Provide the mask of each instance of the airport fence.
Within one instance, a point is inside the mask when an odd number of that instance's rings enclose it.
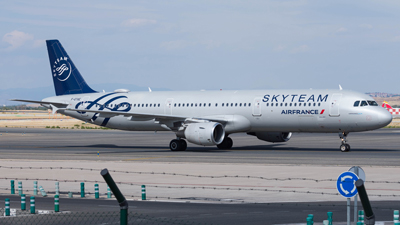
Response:
[[[257,176],[235,175],[218,175],[220,176],[186,174],[182,173],[160,172],[120,171],[122,170],[109,170],[110,172],[115,173],[142,175],[183,176],[184,177],[218,179],[254,179],[277,182],[304,181],[320,183],[321,182],[336,182],[336,179],[319,179],[295,177],[282,178]],[[312,191],[292,190],[288,189],[264,188],[238,187],[194,186],[172,185],[146,185],[147,188],[174,189],[212,190],[219,191],[232,191],[261,192],[284,193],[306,194],[339,196],[340,194],[335,191],[334,192]],[[60,179],[36,178],[26,178],[1,176],[0,180],[37,181],[51,181],[69,183],[90,183],[94,184],[99,183],[104,183],[104,180],[74,179],[76,180]],[[96,172],[100,169],[87,168],[65,167],[20,167],[0,166],[0,169],[25,170],[65,170],[88,171]],[[400,181],[393,180],[393,181],[372,181],[366,181],[366,183],[379,184],[400,184]],[[128,185],[131,186],[136,186],[138,191],[140,189],[142,184],[138,184],[137,182],[116,182],[116,184],[124,186]],[[400,194],[371,194],[368,196],[377,197],[391,197],[396,198],[400,197]],[[175,198],[168,196],[158,196],[152,195],[151,198],[156,199],[183,199],[181,198]],[[214,201],[221,201],[221,199],[215,198],[204,198],[199,200]],[[125,195],[132,198],[140,198],[141,195],[126,194]],[[94,196],[95,192],[87,191],[89,189],[85,189],[85,194]],[[12,188],[0,188],[2,190],[8,191]],[[24,193],[33,189],[26,189],[24,185]],[[49,194],[55,194],[55,191],[48,191]],[[72,194],[82,194],[78,192],[69,192]],[[236,202],[244,202],[246,201],[234,200],[230,200]],[[99,194],[104,196],[108,194],[103,192]],[[61,194],[69,194],[64,192]]]
[[[18,211],[11,216],[4,216],[4,209],[0,209],[0,224],[9,225],[21,224],[36,225],[52,225],[56,224],[61,225],[88,225],[111,224],[120,224],[120,212],[66,212],[54,213],[46,211],[47,212],[37,212],[37,214],[29,214],[29,212]],[[174,225],[179,225],[200,224],[198,223],[192,222],[171,218],[163,218],[146,215],[132,212],[128,212],[128,224],[153,225],[151,224],[159,225],[157,224]]]

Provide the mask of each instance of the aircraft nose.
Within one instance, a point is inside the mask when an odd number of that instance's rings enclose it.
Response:
[[[392,115],[386,110],[379,113],[379,123],[383,125],[384,126],[389,125],[387,124],[391,123],[392,119]]]

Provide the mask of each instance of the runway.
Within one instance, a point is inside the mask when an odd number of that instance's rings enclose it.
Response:
[[[254,137],[244,134],[237,134],[231,135],[235,146],[230,150],[220,150],[215,147],[205,147],[189,144],[186,152],[171,152],[168,147],[170,140],[174,139],[174,134],[169,132],[134,132],[111,130],[83,130],[47,129],[0,128],[0,159],[8,159],[83,160],[125,161],[205,163],[277,164],[300,165],[339,165],[388,166],[398,166],[400,155],[400,129],[382,129],[374,131],[349,134],[348,141],[352,147],[350,152],[343,153],[339,151],[340,140],[337,134],[322,134],[294,133],[292,139],[285,143],[270,143],[261,141]]]

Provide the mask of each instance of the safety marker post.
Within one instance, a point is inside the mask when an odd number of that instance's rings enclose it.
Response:
[[[54,198],[54,210],[55,212],[59,212],[59,195],[55,195]]]
[[[10,201],[7,197],[5,200],[5,216],[10,216]]]
[[[26,196],[27,195],[23,194],[21,196],[21,210],[26,210]]]
[[[69,198],[73,198],[73,193],[71,192],[69,192],[68,195]]]
[[[55,182],[55,194],[58,195],[59,195],[59,182],[57,182],[59,181]]]
[[[327,212],[328,217],[329,225],[332,225],[333,221],[333,212]]]
[[[81,196],[82,198],[85,197],[85,189],[84,184],[82,181],[80,185],[81,185]]]
[[[38,185],[38,181],[32,181],[34,182],[34,186],[33,195],[36,196],[38,195],[38,190],[37,189]]]
[[[10,181],[11,185],[11,194],[15,194],[15,189],[14,180],[12,180]]]
[[[394,210],[394,216],[393,221],[394,219],[394,225],[400,225],[399,216],[399,210]]]
[[[31,214],[35,214],[35,198],[36,197],[32,196],[30,198],[30,212]]]
[[[364,211],[363,210],[359,210],[358,213],[358,222],[360,222],[364,223]]]
[[[311,217],[307,217],[307,218],[306,222],[307,220],[307,225],[313,225],[313,222]]]
[[[145,185],[143,185],[141,186],[142,190],[142,200],[146,200],[146,190]]]
[[[21,196],[23,194],[22,185],[22,181],[18,181],[18,194]]]
[[[107,186],[107,198],[111,198],[111,190],[109,186]]]
[[[95,199],[98,199],[99,197],[99,185],[97,184],[94,185],[95,193]]]
[[[48,196],[47,195],[43,187],[41,185],[39,188],[42,196],[44,197]]]

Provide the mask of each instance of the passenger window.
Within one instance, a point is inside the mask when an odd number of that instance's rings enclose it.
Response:
[[[211,107],[211,103],[209,103],[209,107]]]
[[[201,105],[203,104],[199,103],[199,107],[201,107]]]
[[[301,103],[299,103],[299,106],[301,106]]]
[[[290,103],[289,106],[292,106],[292,103]]]
[[[246,107],[246,103],[244,103],[244,107]]]
[[[251,104],[251,103],[249,103],[248,105],[250,108]]]
[[[297,106],[297,103],[294,103],[294,106]]]
[[[353,106],[356,107],[358,107],[360,102],[361,101],[355,101]]]
[[[368,103],[366,101],[362,101],[360,106],[368,106]]]
[[[269,103],[266,103],[266,106],[269,106]]]
[[[283,104],[283,103],[281,103],[280,105],[282,108]]]
[[[235,103],[235,107],[239,106],[238,105],[238,103]]]
[[[160,107],[160,104],[158,104],[158,107]]]
[[[318,103],[318,106],[322,105],[320,104],[322,103]]]
[[[215,105],[217,108],[218,104],[218,103],[216,103]]]
[[[233,105],[233,103],[231,103],[231,108]]]
[[[135,103],[133,107],[136,107],[136,105]]]
[[[370,106],[377,106],[379,105],[375,102],[377,101],[369,100],[367,101]]]
[[[313,103],[313,106],[316,106],[316,103]]]
[[[150,104],[150,107],[152,107],[152,104]],[[176,104],[175,103],[175,105],[176,105]]]
[[[197,103],[195,103],[195,107],[197,107]]]
[[[240,103],[239,105],[241,108],[242,104],[242,103]]]
[[[189,103],[188,102],[186,106],[189,107]]]

